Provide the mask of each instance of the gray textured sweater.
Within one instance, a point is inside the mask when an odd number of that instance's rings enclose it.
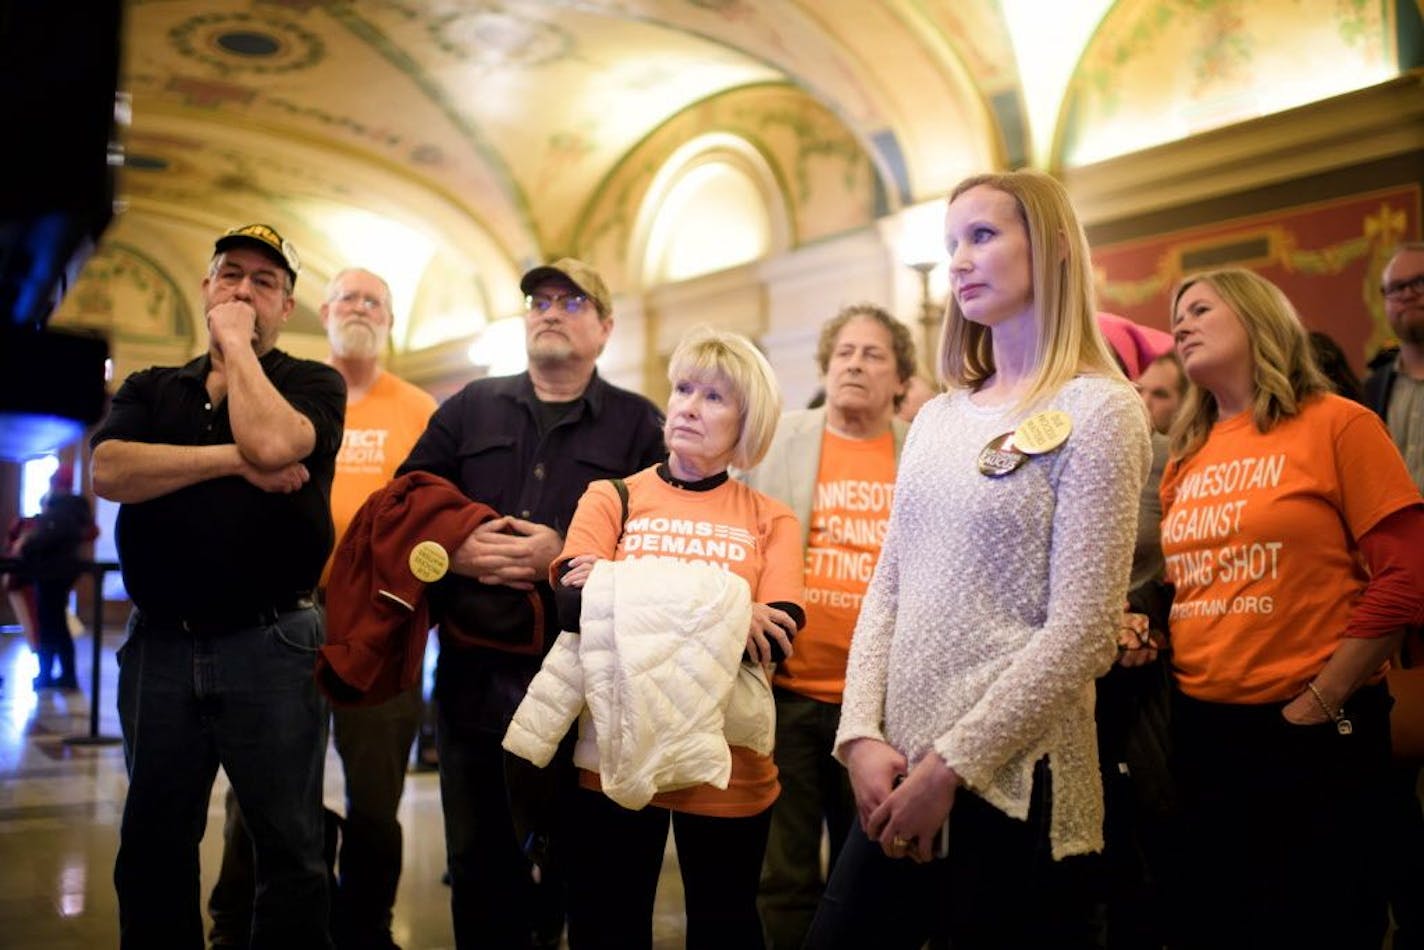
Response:
[[[923,407],[906,439],[888,534],[860,614],[850,654],[836,753],[841,758],[846,742],[863,737],[883,738],[915,763],[932,748],[983,798],[1012,817],[1027,818],[1035,762],[1047,755],[1052,783],[1051,839],[1055,858],[1102,849],[1102,794],[1096,751],[1093,681],[1113,663],[1134,543],[1139,494],[1151,460],[1146,412],[1130,386],[1122,381],[1084,375],[1071,381],[1041,407],[1066,410],[1074,425],[1067,442],[1001,478],[985,477],[977,469],[978,453],[991,439],[1014,428],[1028,413],[1005,407],[976,407],[965,390],[939,396]]]

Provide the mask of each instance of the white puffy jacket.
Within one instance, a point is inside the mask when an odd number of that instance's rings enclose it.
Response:
[[[604,793],[630,810],[642,808],[656,793],[706,783],[725,789],[731,770],[729,744],[770,755],[774,738],[774,707],[770,687],[760,666],[740,662],[751,620],[751,592],[743,578],[712,566],[647,558],[597,562],[582,592],[581,634],[563,632],[542,665],[504,736],[503,747],[543,768],[576,715],[581,722],[574,763],[599,774]]]

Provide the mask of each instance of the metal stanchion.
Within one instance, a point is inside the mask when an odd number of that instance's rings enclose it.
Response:
[[[88,734],[65,737],[62,742],[69,745],[105,745],[116,744],[122,741],[119,737],[106,736],[99,734],[99,722],[103,620],[103,580],[107,572],[120,569],[119,563],[112,561],[80,561],[79,565],[81,573],[89,573],[94,579],[94,591],[92,621],[92,651],[90,705],[90,728]],[[19,569],[22,562],[15,558],[0,558],[0,574],[10,573]]]
[[[119,737],[100,735],[99,728],[103,611],[104,607],[103,586],[104,576],[108,571],[120,569],[118,562],[90,562],[86,567],[94,579],[91,638],[92,642],[90,709],[90,727],[88,735],[75,735],[66,737],[62,740],[66,745],[85,746],[113,745],[123,741]]]

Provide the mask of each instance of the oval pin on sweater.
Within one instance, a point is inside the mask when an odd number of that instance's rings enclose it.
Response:
[[[1016,448],[1014,443],[1015,433],[1011,431],[1001,434],[990,441],[980,452],[977,459],[977,466],[980,473],[988,477],[997,478],[1010,474],[1027,460],[1027,455]]]
[[[1048,410],[1033,414],[1023,421],[1013,433],[1014,445],[1021,451],[1029,455],[1037,455],[1047,453],[1061,446],[1068,438],[1072,430],[1072,420],[1068,413],[1058,410]]]

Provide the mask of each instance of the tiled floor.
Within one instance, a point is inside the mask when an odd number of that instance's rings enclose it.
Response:
[[[87,950],[117,946],[117,911],[111,876],[122,804],[127,785],[120,744],[85,745],[66,742],[67,737],[90,735],[90,638],[78,639],[79,673],[84,693],[36,692],[30,687],[36,664],[20,633],[0,632],[0,835],[0,947],[28,950]],[[405,829],[404,867],[393,926],[395,940],[407,950],[430,950],[453,947],[447,888],[441,884],[444,851],[438,781],[434,773],[411,773],[399,814]],[[670,948],[682,945],[681,888],[670,843],[657,905],[655,947]],[[116,673],[114,649],[122,633],[106,632],[101,662],[99,735],[118,738],[119,728],[114,704]],[[204,896],[210,890],[219,864],[225,780],[220,771],[211,796],[208,831],[201,848]],[[341,769],[334,751],[329,751],[325,786],[328,805],[342,809]]]

